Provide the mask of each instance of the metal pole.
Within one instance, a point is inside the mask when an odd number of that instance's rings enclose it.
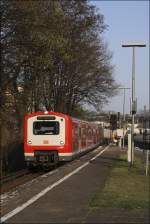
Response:
[[[124,90],[124,94],[123,107],[123,149],[125,145],[124,133],[125,125],[125,87]]]
[[[132,47],[133,51],[132,58],[132,106],[131,110],[132,118],[131,135],[131,161],[130,166],[134,165],[133,164],[134,148],[134,114],[136,113],[136,109],[135,94],[135,47],[146,47],[146,44],[140,43],[128,43],[126,44],[122,44],[122,47]]]
[[[147,149],[146,152],[146,177],[148,175],[149,165],[149,152],[150,150]]]
[[[132,63],[132,120],[131,135],[131,161],[130,166],[134,165],[133,164],[134,150],[134,118],[135,102],[135,47],[133,47]]]
[[[144,145],[145,146],[143,150],[143,151],[146,150],[146,177],[148,175],[149,165],[149,151],[146,146],[148,145],[146,144],[149,139],[148,138],[146,130],[147,127],[146,122],[146,104],[144,107],[144,131],[143,135]]]

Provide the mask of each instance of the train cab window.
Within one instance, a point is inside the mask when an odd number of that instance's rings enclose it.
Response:
[[[33,123],[33,134],[36,135],[58,135],[59,133],[59,122],[57,121],[37,121]]]

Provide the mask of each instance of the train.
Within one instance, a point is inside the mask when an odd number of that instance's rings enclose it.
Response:
[[[99,123],[95,122],[91,122],[78,119],[62,113],[44,111],[46,112],[36,112],[29,114],[25,116],[24,125],[24,155],[26,163],[28,168],[31,169],[35,167],[40,166],[45,169],[45,170],[57,165],[59,162],[64,161],[64,162],[73,160],[76,157],[82,154],[87,152],[103,143],[104,135],[103,129]]]

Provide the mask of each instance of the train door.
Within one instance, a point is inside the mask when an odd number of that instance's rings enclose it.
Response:
[[[82,131],[81,126],[78,126],[78,149],[80,153],[82,149],[82,138],[81,140],[82,135]]]
[[[87,134],[87,146],[90,147],[91,146],[93,141],[92,137],[93,133],[92,135],[92,129],[89,125],[88,127]]]
[[[86,126],[83,126],[81,130],[81,147],[83,150],[86,149],[86,140],[87,136],[85,135],[87,135],[86,130]]]
[[[97,142],[97,130],[94,126],[93,131],[93,144],[96,144]]]
[[[79,148],[78,133],[79,132],[78,129],[78,124],[77,123],[73,123],[72,134],[72,138],[73,138],[72,142],[73,146],[73,150],[75,154],[78,152]]]

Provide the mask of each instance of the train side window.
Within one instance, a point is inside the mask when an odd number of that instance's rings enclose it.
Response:
[[[88,138],[90,139],[92,136],[92,129],[88,128]]]
[[[81,138],[81,130],[80,126],[78,130],[79,138]]]
[[[85,136],[86,134],[86,129],[84,128],[82,128],[82,135]]]

